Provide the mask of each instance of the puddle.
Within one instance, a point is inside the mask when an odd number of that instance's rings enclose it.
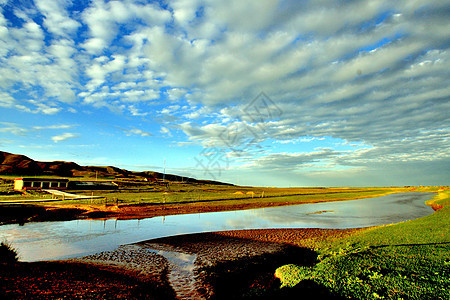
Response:
[[[198,291],[197,280],[194,274],[195,267],[195,261],[198,255],[172,250],[174,251],[169,251],[165,247],[154,244],[147,244],[143,247],[149,252],[162,256],[167,259],[169,266],[168,275],[167,273],[168,280],[175,292],[178,299],[205,299]]]
[[[197,282],[194,272],[196,267],[195,263],[197,255],[184,252],[175,249],[169,246],[158,244],[146,243],[138,245],[138,244],[123,245],[113,251],[107,251],[98,253],[73,260],[122,268],[133,272],[137,272],[139,276],[158,275],[163,275],[167,270],[167,279],[175,292],[178,299],[205,299],[198,291],[200,286]]]

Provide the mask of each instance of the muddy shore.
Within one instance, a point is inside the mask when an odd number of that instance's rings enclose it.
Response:
[[[181,204],[163,204],[107,205],[73,204],[60,204],[56,203],[36,205],[24,204],[19,204],[3,205],[0,214],[0,225],[15,223],[22,224],[28,222],[51,221],[62,221],[80,219],[107,219],[112,218],[120,220],[149,218],[153,217],[183,214],[229,211],[263,208],[291,205],[316,203],[336,201],[352,200],[365,197],[363,196],[346,199],[320,200],[306,202],[301,200],[297,201],[283,202],[265,202],[251,201],[222,204],[215,202],[201,202]]]
[[[86,299],[215,299],[236,298],[249,293],[254,296],[261,294],[272,297],[289,297],[284,290],[279,289],[280,283],[273,275],[276,268],[283,264],[290,263],[309,265],[315,263],[316,253],[311,249],[318,240],[334,240],[365,229],[334,230],[330,229],[262,229],[193,234],[156,239],[120,247],[114,251],[104,252],[81,258],[63,261],[50,262],[18,263],[14,265],[0,265],[1,297],[8,299],[58,299],[63,298]],[[316,286],[304,287],[306,294],[334,297],[328,291]]]

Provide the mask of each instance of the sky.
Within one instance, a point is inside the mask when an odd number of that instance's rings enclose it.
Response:
[[[149,170],[252,186],[371,186],[448,185],[450,181],[450,51],[450,2],[446,1],[415,0],[383,1],[311,1],[239,0],[219,1],[197,0],[158,1],[136,0],[109,1],[99,0],[0,0],[0,150],[25,155],[40,161],[66,160],[85,165],[111,165],[135,171]]]

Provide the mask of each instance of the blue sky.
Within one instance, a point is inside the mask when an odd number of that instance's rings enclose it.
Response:
[[[66,160],[85,165],[112,165],[132,170],[163,170],[165,160],[166,172],[245,185],[272,186],[347,186],[448,185],[450,165],[449,136],[450,87],[449,60],[450,4],[446,1],[186,1],[144,1],[0,0],[0,150],[23,154],[37,160]]]

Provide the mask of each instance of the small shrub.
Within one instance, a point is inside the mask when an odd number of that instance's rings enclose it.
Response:
[[[6,241],[2,241],[0,244],[0,263],[10,263],[17,262],[18,258],[18,254],[16,250]]]
[[[298,266],[293,264],[289,264],[281,267],[277,269],[275,273],[275,277],[279,278],[281,282],[281,287],[293,287],[302,281],[307,280],[312,278],[312,271],[309,267]]]

